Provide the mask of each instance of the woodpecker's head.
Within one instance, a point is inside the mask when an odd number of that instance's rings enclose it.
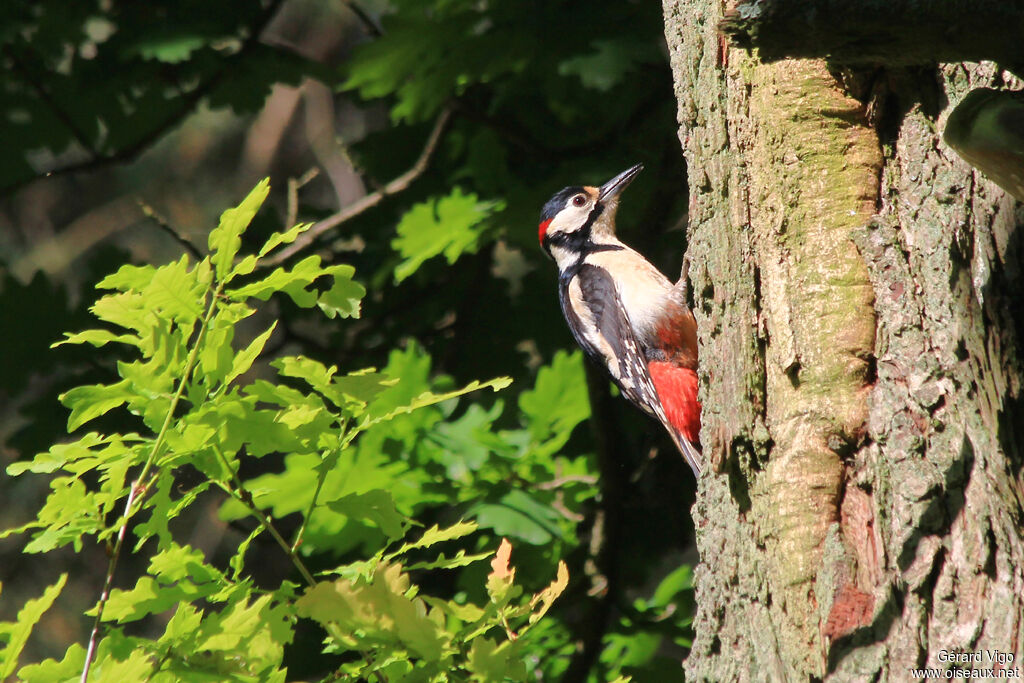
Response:
[[[638,164],[616,176],[601,186],[569,186],[556,193],[544,206],[541,213],[539,228],[539,240],[543,249],[554,258],[561,270],[575,262],[590,246],[614,241],[616,212],[620,193],[644,167]]]

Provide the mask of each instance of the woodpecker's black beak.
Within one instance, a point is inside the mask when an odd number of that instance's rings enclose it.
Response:
[[[638,164],[619,174],[604,184],[599,189],[598,201],[615,198],[643,169],[643,164]]]

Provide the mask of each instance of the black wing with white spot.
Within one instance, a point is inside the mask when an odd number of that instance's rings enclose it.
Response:
[[[562,308],[570,328],[577,342],[591,358],[605,366],[625,397],[645,412],[665,423],[666,419],[658,395],[648,371],[646,359],[633,331],[612,278],[603,268],[584,263],[575,275],[559,290]]]

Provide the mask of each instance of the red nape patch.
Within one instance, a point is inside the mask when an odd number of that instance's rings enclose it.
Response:
[[[648,369],[669,422],[691,443],[698,444],[699,436],[701,407],[697,397],[698,383],[696,374],[693,370],[679,366],[669,362],[656,361],[648,364]]]
[[[544,221],[539,224],[539,229],[538,234],[539,242],[543,245],[544,238],[548,227],[552,220],[553,219],[549,219]]]

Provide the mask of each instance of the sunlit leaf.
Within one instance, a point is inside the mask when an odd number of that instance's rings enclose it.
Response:
[[[354,267],[344,264],[322,267],[320,256],[312,255],[294,265],[290,270],[280,267],[267,276],[255,282],[227,291],[228,296],[240,301],[250,297],[266,300],[276,292],[286,293],[298,306],[306,308],[319,304],[328,316],[358,316],[358,302],[365,293],[365,288],[353,281]],[[327,276],[333,279],[330,288],[322,294],[318,290],[310,288],[317,279]]]
[[[7,641],[0,651],[0,680],[6,680],[16,669],[20,655],[35,625],[52,604],[62,590],[68,578],[68,574],[62,574],[56,583],[46,588],[41,597],[28,600],[17,615],[16,620],[13,624],[0,624],[0,641]]]
[[[184,255],[176,262],[159,267],[154,274],[150,283],[141,290],[147,305],[163,312],[180,324],[188,324],[202,316],[205,284],[197,279],[195,271],[189,271],[188,255]]]
[[[232,362],[231,368],[224,380],[225,385],[233,381],[233,380],[250,369],[257,356],[261,353],[266,343],[276,326],[276,320],[267,330],[258,336],[244,349],[236,354]]]
[[[61,395],[60,399],[63,404],[71,410],[67,427],[70,433],[83,424],[104,414],[130,400],[135,395],[131,392],[127,379],[122,381],[111,385],[89,385],[76,387]]]
[[[475,680],[490,681],[496,681],[509,679],[518,680],[525,680],[527,673],[526,663],[523,659],[520,651],[509,641],[499,644],[488,638],[474,638],[468,657],[469,669],[477,676]]]
[[[65,333],[65,339],[52,344],[51,348],[57,347],[66,344],[77,344],[88,343],[96,347],[101,347],[112,342],[133,345],[138,345],[141,341],[137,335],[117,334],[107,330],[93,329],[75,333]]]
[[[70,682],[79,681],[86,655],[85,649],[77,643],[72,643],[68,648],[62,660],[47,659],[40,663],[23,667],[18,673],[19,679],[25,683],[41,683]]]
[[[488,381],[482,382],[474,380],[460,389],[442,393],[425,392],[414,398],[410,403],[393,409],[387,412],[373,416],[371,423],[388,420],[396,416],[414,411],[421,408],[437,404],[481,389],[488,388],[498,391],[507,387],[512,383],[511,377],[500,377]]]
[[[550,365],[539,368],[534,388],[520,393],[519,406],[525,417],[533,438],[539,441],[552,440],[556,442],[553,447],[555,451],[567,442],[573,429],[590,415],[590,405],[587,393],[582,354],[579,350],[569,353],[557,351]]]
[[[206,564],[202,552],[190,547],[173,544],[168,548],[158,553],[150,560],[149,575],[141,577],[133,588],[128,590],[116,589],[112,590],[103,614],[103,620],[122,623],[137,620],[151,614],[164,612],[180,602],[189,602],[214,596],[225,588],[227,581],[221,572]]]
[[[51,490],[44,505],[37,514],[36,519],[18,528],[0,532],[0,538],[32,529],[38,529],[24,549],[24,553],[42,553],[72,543],[77,551],[81,549],[83,537],[88,534],[97,533],[105,527],[96,498],[94,493],[89,492],[81,480],[70,477],[56,477],[50,484]]]
[[[465,252],[473,252],[485,226],[481,225],[491,214],[504,208],[501,202],[482,202],[473,193],[465,194],[456,187],[448,196],[418,204],[407,212],[397,226],[398,237],[392,241],[392,246],[405,260],[395,267],[395,281],[400,282],[414,273],[424,261],[443,253],[449,265],[453,263]]]
[[[442,554],[433,560],[422,562],[413,563],[407,566],[407,570],[452,569],[461,567],[478,562],[491,557],[492,553],[488,552],[473,554],[468,554],[464,551],[458,551],[454,556],[448,557]]]
[[[411,653],[428,661],[437,661],[443,655],[447,637],[439,624],[428,617],[426,605],[422,599],[408,597],[410,582],[400,565],[381,565],[374,573],[370,581],[340,579],[332,583],[322,582],[308,590],[295,604],[298,615],[313,619],[326,626],[337,625],[337,629],[330,631],[351,647],[366,648],[389,643],[408,648]],[[354,637],[355,632],[361,634],[359,638]]]
[[[399,538],[403,535],[405,526],[405,518],[397,511],[393,498],[389,492],[377,489],[357,494],[350,494],[329,502],[327,507],[350,518],[367,520],[372,522],[390,538],[395,539]]]
[[[303,233],[312,227],[313,223],[300,223],[285,231],[281,232],[276,232],[271,235],[260,250],[258,256],[262,258],[279,246],[289,244],[293,242]]]
[[[426,548],[439,543],[463,537],[473,533],[478,527],[474,521],[462,521],[444,528],[435,525],[426,530],[416,541],[403,544],[399,549],[388,555],[389,558],[393,559],[412,550]],[[483,556],[489,556],[490,552]]]
[[[550,585],[533,597],[530,602],[530,606],[534,611],[530,614],[529,621],[531,625],[535,623],[545,615],[553,603],[564,591],[568,585],[569,577],[567,566],[564,561],[559,561],[557,569],[557,575]],[[539,609],[536,607],[539,603]]]
[[[208,244],[218,279],[224,280],[232,270],[232,265],[241,245],[241,236],[252,220],[268,195],[270,187],[268,178],[259,182],[245,199],[236,207],[225,211],[221,216],[219,224],[209,235]]]
[[[114,273],[106,276],[96,285],[96,289],[114,289],[122,291],[141,291],[150,284],[157,270],[154,266],[148,264],[142,265],[124,264]]]
[[[330,288],[319,296],[317,304],[327,317],[332,319],[336,317],[347,318],[358,318],[360,314],[360,303],[366,292],[365,288],[360,284],[349,278],[336,276]]]

